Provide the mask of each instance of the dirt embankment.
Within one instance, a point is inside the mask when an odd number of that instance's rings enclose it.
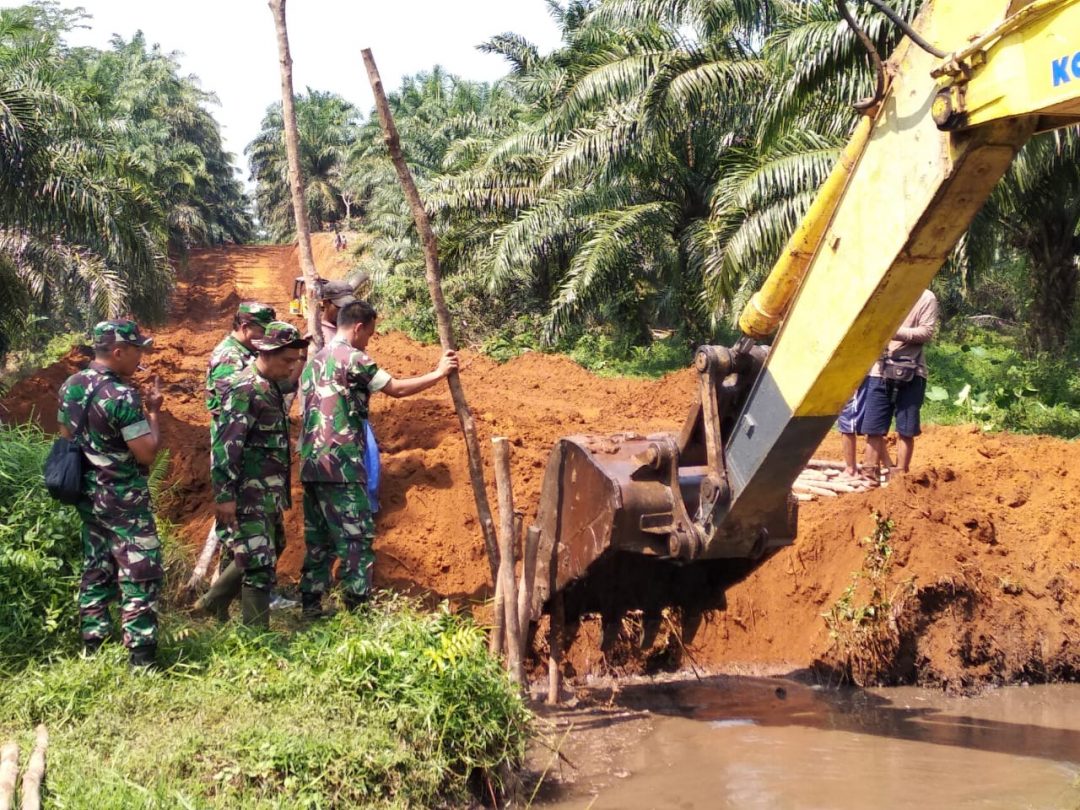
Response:
[[[1041,437],[987,436],[968,428],[930,428],[916,447],[916,473],[877,491],[802,504],[799,540],[738,582],[702,580],[713,591],[694,601],[697,606],[606,627],[596,618],[572,627],[569,666],[574,673],[637,671],[655,666],[692,665],[701,668],[802,668],[828,656],[832,641],[822,615],[838,602],[864,564],[864,539],[874,531],[874,511],[894,521],[887,595],[894,643],[878,674],[884,680],[915,680],[959,686],[1019,678],[1071,678],[1078,669],[1075,648],[1080,587],[1074,542],[1080,506],[1076,444]],[[488,569],[478,531],[462,439],[448,393],[441,386],[407,400],[373,399],[372,421],[384,456],[382,511],[378,517],[376,581],[381,585],[473,602],[489,595]],[[297,266],[294,248],[240,247],[194,252],[181,268],[170,321],[155,332],[157,349],[148,364],[165,382],[164,427],[175,487],[169,515],[194,553],[211,522],[207,418],[202,402],[202,380],[209,352],[228,329],[237,302],[254,297],[272,304],[284,316]],[[669,430],[678,428],[694,395],[695,380],[688,370],[655,382],[598,379],[563,357],[527,354],[501,366],[465,351],[463,381],[485,447],[493,434],[512,438],[515,494],[518,505],[533,514],[548,453],[557,437],[571,433]],[[17,384],[0,408],[4,420],[38,419],[47,430],[54,429],[55,393],[78,359],[73,356]],[[439,352],[394,333],[376,337],[369,350],[381,365],[399,377],[432,368]],[[288,545],[279,568],[283,580],[295,579],[303,553],[299,488],[287,519]],[[316,262],[324,276],[335,277],[345,269],[345,255],[334,252],[331,236],[316,237]],[[818,455],[836,457],[839,445],[830,437]]]

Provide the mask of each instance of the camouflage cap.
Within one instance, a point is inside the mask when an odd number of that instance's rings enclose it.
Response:
[[[251,323],[255,323],[265,328],[276,319],[276,313],[273,307],[257,302],[251,301],[241,303],[238,308],[236,315],[237,321],[242,323],[246,322]]]
[[[272,321],[266,327],[266,331],[263,337],[252,341],[253,346],[260,351],[273,351],[284,348],[305,346],[308,342],[307,338],[302,337],[297,328],[290,324],[279,321]]]
[[[322,284],[320,288],[319,296],[321,300],[330,302],[336,306],[343,307],[357,300],[355,296],[355,287],[347,281],[327,281]]]
[[[92,332],[92,343],[95,348],[106,348],[121,343],[126,343],[142,348],[149,346],[152,342],[152,338],[143,336],[140,332],[137,324],[131,320],[105,320],[96,324]]]

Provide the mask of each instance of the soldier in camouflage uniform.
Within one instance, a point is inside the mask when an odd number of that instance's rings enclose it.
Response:
[[[252,341],[263,338],[267,326],[277,318],[273,307],[254,301],[240,303],[234,317],[231,332],[216,346],[211,355],[205,380],[205,402],[211,416],[210,433],[211,448],[215,447],[222,402],[228,391],[231,378],[253,364],[258,354]],[[218,600],[216,613],[218,620],[227,621],[229,617],[229,606],[241,588],[241,578],[236,568],[228,569],[233,557],[223,543],[219,560],[219,580],[222,573],[229,569],[231,575],[221,585],[228,588],[232,596]],[[275,552],[280,555],[284,540],[284,528],[282,524],[275,526]]]
[[[230,600],[235,593],[232,583],[239,579],[243,623],[267,630],[270,590],[275,580],[276,547],[284,510],[290,506],[290,453],[289,424],[281,385],[294,377],[307,342],[291,324],[274,321],[267,326],[264,336],[252,341],[259,354],[254,363],[231,378],[218,417],[218,430],[212,450],[211,478],[215,495],[217,525],[224,550],[232,559],[213,587],[195,605],[200,611],[216,613],[221,600]]]
[[[163,574],[161,551],[151,506],[147,470],[162,442],[158,421],[162,398],[156,377],[144,404],[139,392],[130,381],[152,339],[143,337],[134,322],[125,319],[99,322],[93,329],[94,360],[87,369],[70,376],[59,391],[58,423],[61,434],[80,443],[84,451],[84,494],[76,508],[82,521],[83,569],[79,594],[80,626],[85,651],[92,654],[112,633],[109,604],[119,597],[124,641],[133,666],[148,666],[154,663],[157,639],[157,608]],[[85,418],[82,433],[75,435]]]
[[[210,359],[205,384],[205,401],[214,421],[220,411],[222,399],[228,388],[227,379],[252,364],[257,354],[253,341],[263,337],[267,326],[276,319],[275,310],[270,306],[256,302],[245,302],[240,304],[233,321],[233,330],[213,349]],[[211,424],[211,441],[215,430],[213,420]]]
[[[364,352],[375,330],[376,312],[368,302],[360,301],[345,305],[339,312],[335,337],[309,361],[300,378],[304,417],[300,446],[301,478],[304,487],[305,553],[301,579],[302,605],[306,617],[322,616],[321,597],[330,586],[332,558],[339,559],[339,578],[346,606],[352,609],[367,600],[371,583],[374,527],[365,486],[364,443],[369,397],[380,390],[396,398],[412,395],[432,386],[459,366],[455,352],[445,352],[432,373],[396,381]]]

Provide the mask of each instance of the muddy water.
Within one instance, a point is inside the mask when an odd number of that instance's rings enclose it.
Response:
[[[847,808],[1027,808],[1080,809],[1080,685],[1000,689],[975,698],[951,698],[938,692],[914,689],[830,690],[781,679],[722,678],[703,681],[629,686],[590,711],[564,712],[554,720],[562,727],[572,723],[575,729],[562,740],[569,763],[553,767],[539,793],[545,808],[740,808],[832,810]]]

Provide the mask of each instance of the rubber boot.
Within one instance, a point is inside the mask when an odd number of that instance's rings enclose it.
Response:
[[[146,645],[129,649],[129,665],[134,669],[151,669],[156,668],[156,645]]]
[[[322,618],[326,615],[323,610],[321,605],[322,599],[322,594],[316,593],[301,593],[302,617],[306,619],[313,620]]]
[[[356,611],[365,605],[369,600],[369,593],[357,594],[345,592],[342,597],[345,608],[350,611]]]
[[[242,621],[245,626],[263,631],[269,631],[270,595],[268,591],[245,585],[241,587],[241,607]]]
[[[195,602],[194,611],[203,615],[213,615],[223,622],[228,621],[229,615],[229,606],[239,593],[241,589],[242,577],[242,571],[236,566],[235,562],[231,562],[219,575],[217,579],[208,591]]]

